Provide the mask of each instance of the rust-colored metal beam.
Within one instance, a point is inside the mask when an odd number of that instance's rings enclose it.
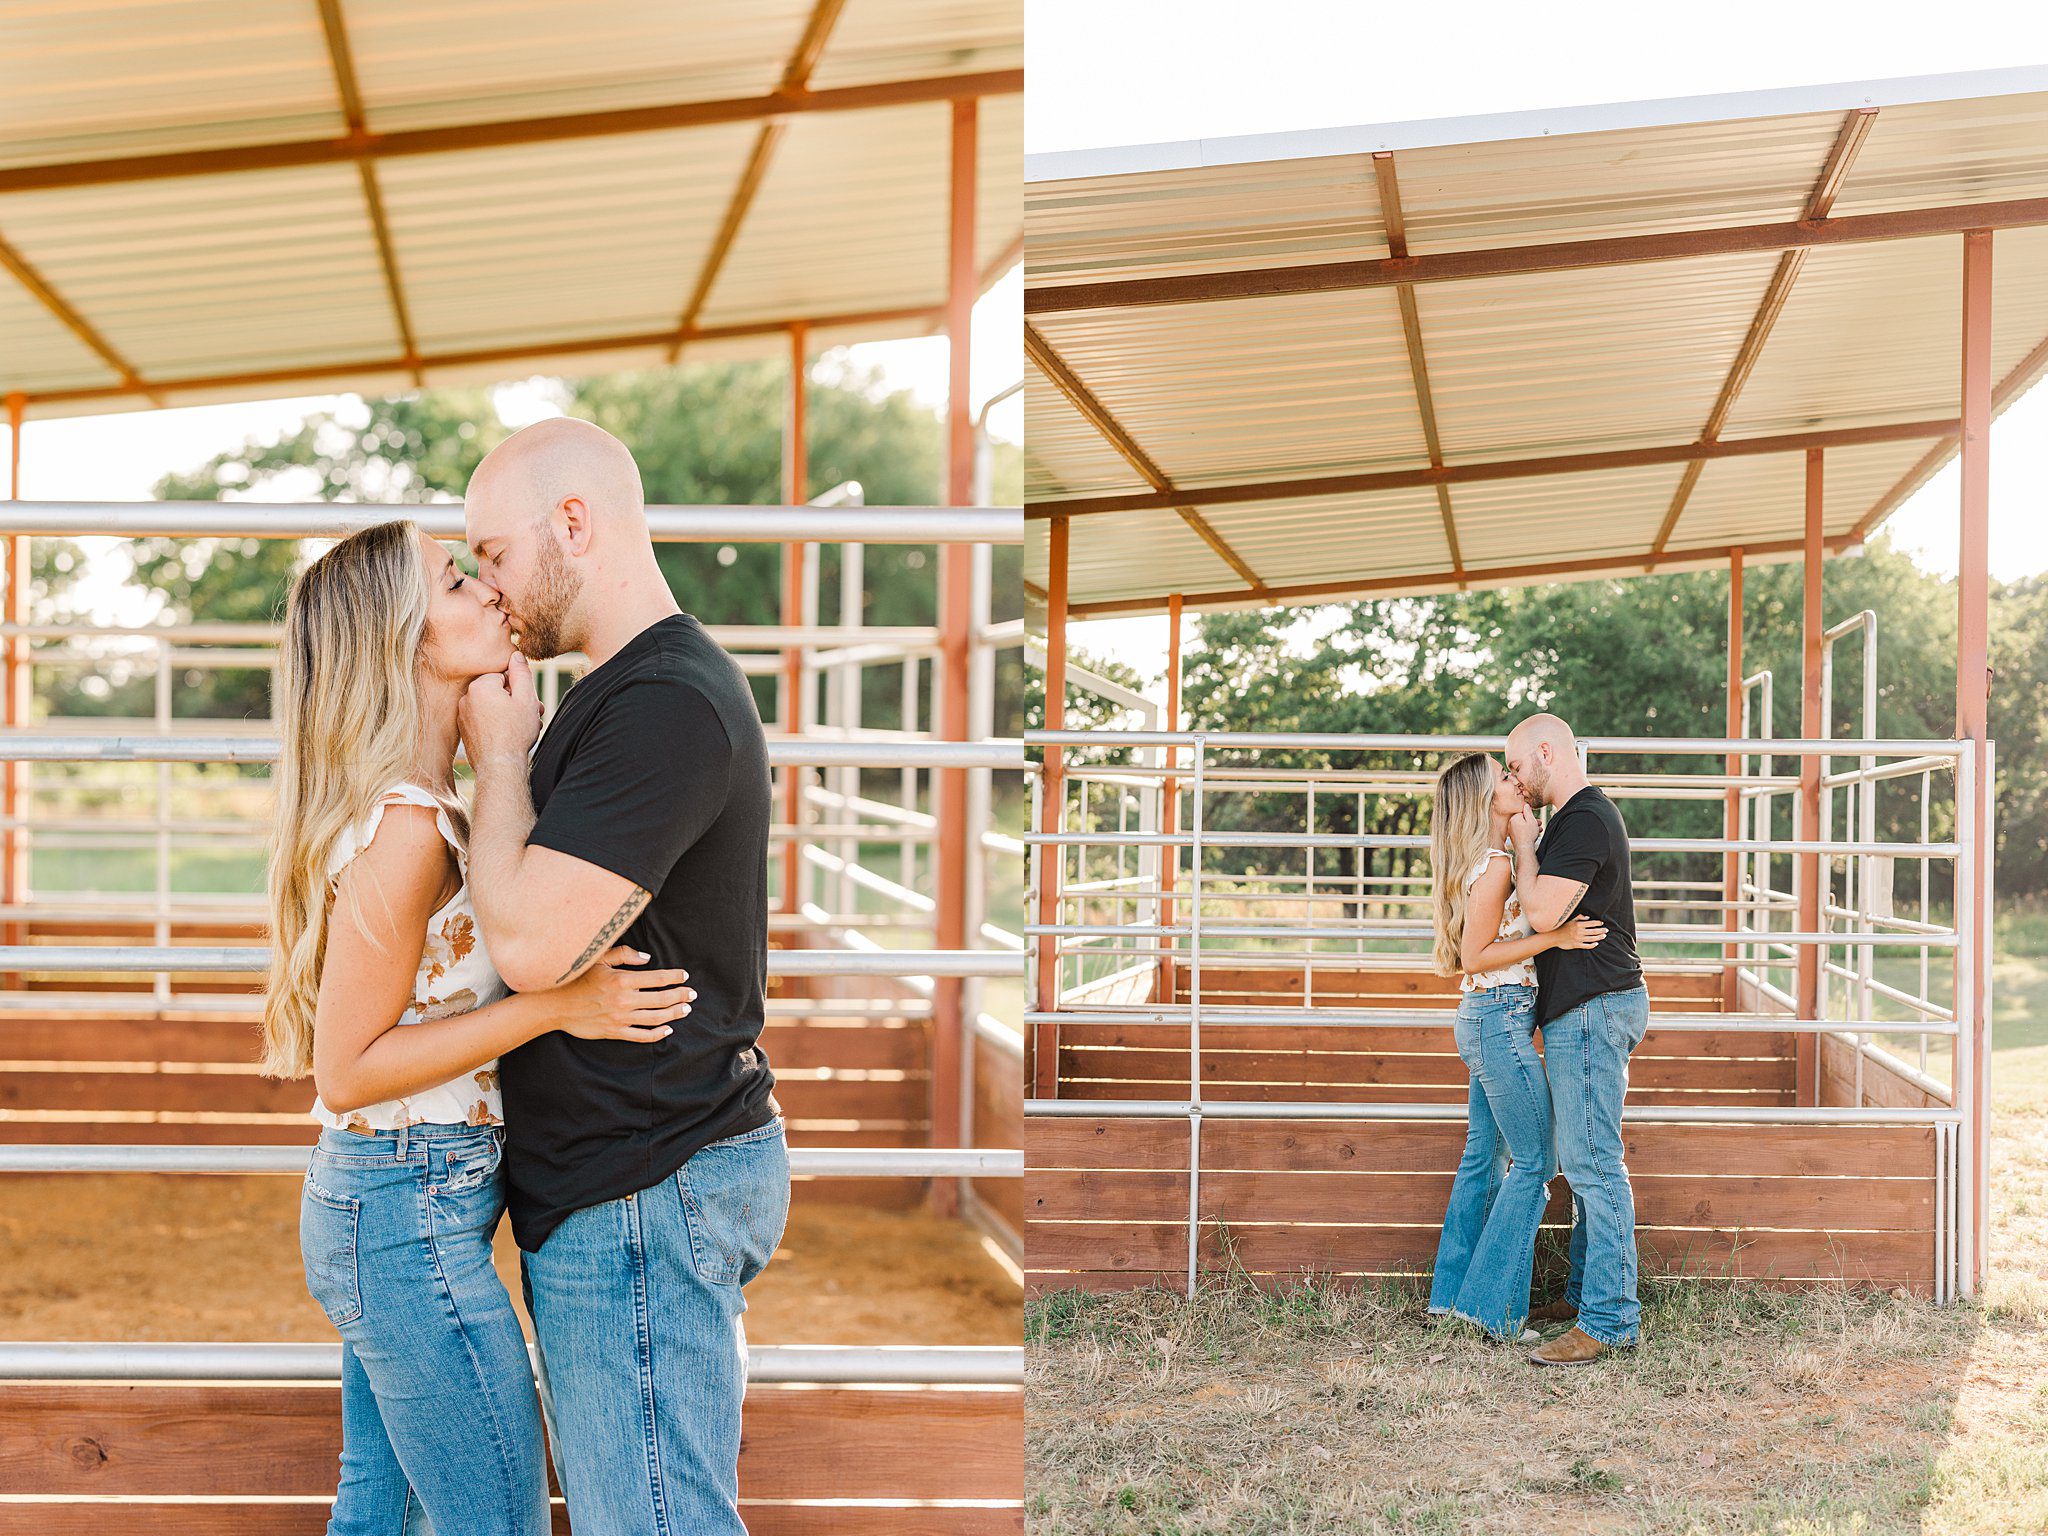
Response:
[[[1859,539],[1865,538],[1906,499],[1928,481],[1958,449],[1959,437],[1952,432],[1934,445],[1852,528],[1852,534]],[[2044,338],[1992,389],[1991,402],[1994,416],[2048,372],[2048,338]]]
[[[1700,436],[1704,442],[1719,439],[1737,398],[1747,382],[1805,264],[1808,250],[1800,248],[1783,252],[1718,394]],[[1847,113],[1804,209],[1807,220],[1827,218],[1859,151],[1875,123],[1877,108],[1861,108]],[[1704,468],[1703,460],[1688,464],[1651,548],[1660,552],[1670,540]]]
[[[0,193],[51,190],[349,163],[366,157],[374,160],[625,135],[898,105],[1012,94],[1022,91],[1023,70],[1014,69],[887,81],[795,93],[779,89],[762,95],[379,133],[346,134],[340,137],[0,168]]]
[[[1376,492],[1678,464],[1716,459],[1800,452],[1817,447],[1836,447],[1927,440],[1955,433],[1955,417],[1919,421],[1822,429],[1752,438],[1726,439],[1385,471],[1370,471],[1324,476],[1088,497],[1038,500],[1025,508],[1027,518],[1077,517],[1162,508],[1183,503],[1207,506]],[[1033,329],[1027,325],[1027,349]]]
[[[1816,448],[1806,452],[1803,555],[1801,737],[1810,741],[1822,735],[1822,673],[1824,653],[1822,591],[1824,555],[1824,451]],[[1824,865],[1818,853],[1796,855],[1797,922],[1802,932],[1819,932],[1822,926]],[[1802,840],[1817,841],[1826,835],[1821,823],[1821,759],[1807,755],[1801,758],[1796,836]],[[1800,945],[1796,959],[1796,998],[1800,1019],[1819,1018],[1822,954],[1815,945]],[[1795,1083],[1797,1104],[1812,1106],[1819,1104],[1818,1037],[1808,1032],[1796,1037]]]
[[[133,366],[87,320],[56,292],[34,267],[5,238],[0,238],[0,264],[55,318],[123,381],[117,394],[139,394],[161,406],[160,386],[144,380]]]
[[[1957,1025],[1969,1032],[1974,1055],[1970,1087],[1973,1199],[1972,1289],[1981,1286],[1988,1243],[1991,1092],[1990,1011],[1986,1003],[1990,966],[1992,824],[1993,795],[1988,718],[1990,679],[1988,643],[1990,430],[1993,413],[1991,378],[1993,280],[1991,231],[1969,231],[1963,239],[1959,544],[1958,577],[1957,739],[1974,742],[1976,763],[1972,793],[1973,831],[1970,854],[1975,910],[1968,943],[1955,949],[1956,997],[1970,997],[1969,1013]]]
[[[1361,599],[1380,594],[1455,590],[1461,582],[1482,587],[1490,584],[1529,583],[1640,569],[1648,562],[1658,567],[1723,563],[1731,557],[1735,545],[1667,550],[1653,560],[1641,553],[1573,559],[1495,567],[1468,567],[1459,573],[1443,570],[1404,576],[1335,579],[1331,581],[1270,587],[1262,592],[1234,589],[1182,594],[1185,605],[1196,608],[1223,608],[1261,603]],[[1069,612],[1073,618],[1092,618],[1166,611],[1168,594],[1100,600],[1070,604]],[[1788,539],[1741,545],[1747,558],[1760,559],[1801,553],[1804,540]],[[1832,553],[1855,546],[1859,541],[1845,534],[1827,537],[1825,545]]]
[[[1974,228],[2015,228],[2048,225],[2048,198],[2031,198],[1748,225],[1394,257],[1045,286],[1025,293],[1026,316],[1346,291],[1415,283],[1455,281],[1586,269],[1700,257],[1747,254],[1955,234]]]
[[[382,268],[396,328],[416,387],[425,387],[423,372],[418,363],[418,349],[405,296],[374,161],[360,157],[356,163],[360,182]],[[349,134],[357,137],[368,132],[365,111],[339,0],[316,0],[330,61]]]
[[[25,832],[21,825],[27,805],[29,764],[11,759],[0,765],[0,805],[9,821],[0,838],[0,897],[12,911],[28,899],[28,853]],[[0,718],[11,729],[28,723],[31,713],[32,672],[29,663],[27,638],[16,633],[4,640],[4,665],[0,665]],[[0,610],[10,624],[26,624],[29,619],[27,592],[30,576],[30,540],[17,534],[4,539],[6,592]],[[27,397],[16,391],[5,398],[10,435],[8,499],[22,500],[21,470]],[[24,926],[15,919],[0,926],[0,935],[10,947],[23,943]],[[0,986],[18,989],[23,979],[19,972],[0,973]]]
[[[973,500],[974,416],[971,383],[971,320],[975,301],[979,120],[978,103],[965,99],[952,105],[948,168],[947,307],[948,364],[946,498],[949,505],[966,506]],[[953,543],[939,548],[940,657],[934,704],[938,737],[963,742],[972,734],[970,681],[974,598],[973,551]],[[963,949],[979,941],[969,930],[969,783],[966,769],[946,769],[934,773],[938,839],[934,854],[934,940],[941,949]],[[930,1135],[933,1146],[958,1146],[966,1143],[962,1073],[969,1020],[963,978],[944,978],[934,981]],[[952,1180],[934,1180],[928,1206],[939,1215],[957,1212],[959,1185]]]
[[[1183,602],[1179,593],[1169,596],[1164,729],[1172,733],[1180,730],[1182,667]],[[1170,895],[1175,886],[1179,849],[1170,844],[1158,848],[1158,868],[1161,897],[1158,924],[1170,929],[1174,922],[1174,905]],[[1178,777],[1170,772],[1163,781],[1159,830],[1171,837],[1178,832]],[[1173,954],[1161,953],[1155,983],[1155,1001],[1170,1005],[1175,999],[1175,971]],[[1167,768],[1178,768],[1178,746],[1165,748]],[[1167,949],[1171,941],[1162,939],[1162,950]]]
[[[680,339],[695,326],[750,210],[777,147],[788,126],[787,119],[774,119],[761,125],[718,230],[701,265],[697,280],[681,312],[677,330]],[[786,64],[780,87],[784,92],[802,92],[807,86],[846,0],[816,0],[799,43]],[[676,363],[683,347],[679,338],[668,353],[668,364]]]
[[[138,382],[133,386],[90,386],[29,393],[29,403],[59,405],[148,393],[152,395],[314,381],[370,373],[407,371],[409,364],[402,356],[279,368]],[[417,360],[423,368],[460,367],[491,363],[532,361],[582,353],[659,348],[671,343],[678,333],[668,330],[658,332],[602,336],[425,354]],[[929,305],[698,327],[682,338],[686,341],[734,339],[778,335],[799,324],[819,329],[902,324],[908,334],[940,312]]]
[[[1430,384],[1416,296],[1413,284],[1398,284],[1396,292],[1414,393],[1430,467],[1441,469],[1444,460],[1432,390]],[[1377,151],[1372,157],[1383,218],[1384,231],[1390,254],[1400,259],[1409,256],[1405,219],[1393,153]],[[1439,482],[1435,489],[1452,568],[1461,569],[1464,564],[1448,485]]]
[[[1266,591],[1266,583],[1194,507],[1191,498],[1182,493],[1035,329],[1027,323],[1025,327],[1025,351],[1035,367],[1159,495],[1146,499],[1147,505],[1174,509],[1202,540],[1256,592]],[[1059,515],[1027,508],[1027,517]]]
[[[789,330],[789,371],[784,437],[783,498],[786,505],[802,505],[808,498],[807,387],[807,331],[801,324]],[[783,583],[780,621],[787,627],[804,625],[805,563],[816,554],[812,546],[800,541],[782,545]],[[794,645],[783,651],[781,727],[792,735],[807,735],[812,723],[803,710],[803,647]],[[801,907],[802,848],[794,837],[783,846],[781,912],[795,914]],[[805,820],[803,794],[807,771],[794,763],[784,769],[784,817],[791,826],[800,828]]]
[[[1066,519],[1055,518],[1048,531],[1047,633],[1043,712],[1046,731],[1064,730],[1064,702],[1066,681],[1070,526]],[[1064,747],[1042,746],[1040,832],[1056,834],[1063,830]],[[1056,1096],[1058,1085],[1058,1032],[1056,1023],[1040,1022],[1030,1034],[1032,1094],[1040,1098]],[[1045,844],[1038,847],[1037,924],[1048,926],[1058,923],[1065,853],[1059,844]],[[1057,940],[1049,935],[1034,936],[1036,976],[1035,1010],[1050,1015],[1059,1003]]]
[[[1742,714],[1744,666],[1744,550],[1732,549],[1729,560],[1725,734],[1730,741],[1743,739]],[[1727,852],[1724,857],[1723,900],[1728,904],[1724,913],[1724,928],[1731,933],[1741,927],[1741,914],[1736,908],[1741,896],[1741,875],[1745,854]],[[1723,1008],[1730,1013],[1737,1011],[1740,999],[1740,975],[1734,963],[1740,956],[1740,946],[1730,944],[1723,949]],[[1742,799],[1740,788],[1732,787],[1726,791],[1723,837],[1730,841],[1740,840]],[[1724,763],[1726,773],[1733,779],[1741,771],[1741,756],[1729,754]]]

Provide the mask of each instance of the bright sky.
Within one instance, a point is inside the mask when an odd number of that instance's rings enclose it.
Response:
[[[156,481],[168,471],[191,468],[249,440],[285,436],[311,415],[361,408],[355,395],[325,396],[42,420],[31,415],[23,434],[22,499],[136,501],[150,499]],[[971,395],[977,407],[1021,378],[1023,367],[1021,328],[1022,267],[998,281],[974,308],[971,343]],[[943,412],[948,382],[948,342],[940,336],[862,344],[829,352],[814,360],[814,372],[828,377],[837,366],[879,369],[884,389],[907,389],[920,401]],[[152,606],[126,586],[127,566],[103,553],[112,541],[86,541],[91,563],[77,591],[98,622],[144,622]],[[512,377],[494,393],[499,412],[515,426],[559,413],[543,378]],[[989,412],[991,434],[1015,443],[1022,440],[1022,396],[1016,394]],[[283,484],[269,493],[273,499],[292,500],[296,493]],[[9,435],[0,420],[0,443]]]
[[[1169,27],[1153,5],[1105,6],[1098,0],[1028,0],[1026,154],[1271,132],[1935,74],[2048,62],[2048,8],[1991,0],[1955,0],[1932,26],[1925,6],[1879,0],[1856,7],[1849,26],[1840,7],[1731,0],[1691,14],[1682,31],[1654,27],[1655,8],[1612,0],[1578,0],[1564,7],[1472,0],[1450,7],[1361,6],[1354,0],[1179,0]],[[2038,387],[2008,409],[1993,427],[1991,568],[2007,580],[2048,570],[2048,387]],[[1929,568],[1953,575],[1956,558],[1957,469],[1951,464],[1888,520],[1890,536]],[[1164,618],[1102,621],[1072,627],[1072,644],[1158,675],[1164,665]]]

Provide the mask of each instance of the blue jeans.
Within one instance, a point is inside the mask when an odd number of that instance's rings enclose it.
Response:
[[[539,1345],[541,1395],[554,1449],[556,1473],[578,1536],[745,1536],[738,1508],[737,1470],[746,1369],[742,1287],[766,1265],[782,1235],[790,1201],[789,1161],[781,1119],[700,1149],[673,1176],[635,1194],[576,1211],[551,1232],[538,1252],[522,1254],[522,1278]]]
[[[1639,1327],[1638,1264],[1633,1197],[1624,1157],[1621,1123],[1629,1057],[1642,1040],[1650,1023],[1647,990],[1639,986],[1599,995],[1557,1017],[1544,1027],[1544,1054],[1555,1112],[1558,1162],[1573,1192],[1574,1219],[1566,1300],[1578,1309],[1577,1328],[1601,1343],[1619,1346],[1636,1342]]]
[[[1463,994],[1454,1022],[1455,1044],[1470,1073],[1467,1141],[1454,1181],[1438,1249],[1429,1304],[1430,1312],[1456,1315],[1497,1336],[1514,1340],[1527,1320],[1536,1236],[1548,1196],[1548,1182],[1556,1171],[1550,1094],[1532,1036],[1537,1002],[1533,986],[1508,984]]]
[[[327,1530],[331,1536],[545,1536],[550,1527],[540,1413],[527,1347],[508,1293],[492,1265],[492,1236],[504,1209],[501,1127],[429,1124],[367,1135],[327,1129],[320,1135],[302,1191],[301,1243],[308,1289],[343,1336],[343,1446],[338,1490]]]

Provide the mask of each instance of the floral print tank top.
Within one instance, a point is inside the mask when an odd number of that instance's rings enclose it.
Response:
[[[455,894],[430,916],[409,1006],[397,1022],[402,1026],[428,1022],[471,1011],[504,997],[509,991],[496,972],[485,949],[469,895],[466,852],[442,806],[426,788],[403,782],[388,789],[366,818],[343,833],[327,863],[329,900],[342,871],[373,839],[387,805],[404,803],[432,809],[438,830],[454,852],[462,882]],[[420,1124],[496,1125],[504,1123],[496,1059],[450,1082],[343,1114],[330,1110],[316,1098],[312,1114],[324,1126],[366,1134]]]
[[[1462,976],[1460,992],[1484,990],[1507,984],[1537,986],[1537,976],[1533,959],[1526,958],[1494,971]],[[1532,934],[1533,928],[1523,909],[1518,892],[1512,885],[1503,905],[1497,940],[1510,940]],[[1464,891],[1468,897],[1490,860],[1497,857],[1507,859],[1512,870],[1513,857],[1504,850],[1488,848],[1464,881]]]

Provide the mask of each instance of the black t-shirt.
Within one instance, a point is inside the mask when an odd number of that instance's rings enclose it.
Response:
[[[1585,883],[1586,891],[1572,914],[1591,916],[1606,925],[1607,936],[1591,950],[1548,949],[1537,956],[1539,1026],[1603,993],[1630,989],[1644,982],[1637,949],[1628,834],[1617,807],[1601,790],[1588,784],[1552,815],[1537,846],[1539,873]]]
[[[561,700],[530,761],[530,785],[537,816],[528,845],[551,848],[613,871],[652,893],[652,899],[618,940],[650,954],[647,968],[685,968],[696,995],[691,1012],[659,1043],[584,1040],[558,1030],[544,1034],[501,1057],[509,1211],[518,1245],[531,1252],[572,1212],[654,1186],[709,1143],[762,1126],[775,1114],[772,1073],[757,1043],[766,1012],[767,850],[773,798],[763,729],[745,675],[693,617],[680,613],[657,621],[576,682]]]

